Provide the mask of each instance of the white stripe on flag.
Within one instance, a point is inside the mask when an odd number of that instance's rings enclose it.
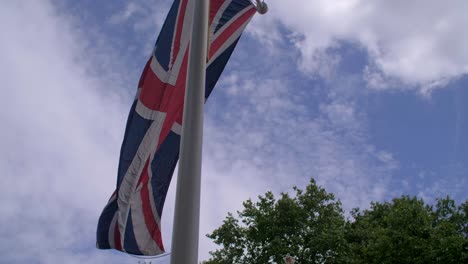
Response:
[[[133,194],[144,166],[152,151],[156,148],[164,120],[166,116],[166,113],[160,113],[152,123],[146,133],[137,150],[136,154],[122,180],[119,190],[118,201],[119,211],[119,216],[118,221],[120,233],[125,235],[125,230],[130,207],[131,198]],[[122,242],[124,236],[122,234]]]
[[[157,77],[159,79],[163,82],[165,83],[168,82],[170,76],[170,72],[165,71],[159,63],[153,52],[151,59],[150,66],[150,67],[153,72]],[[169,84],[174,85],[173,83],[169,83]]]
[[[193,17],[193,12],[189,12],[194,9],[193,8],[194,1],[188,1],[186,11],[183,22],[182,30],[181,34],[180,45],[179,51],[175,60],[174,59],[174,64],[171,69],[171,73],[169,79],[169,83],[174,85],[179,77],[179,73],[187,51],[189,44],[191,34]]]
[[[143,254],[148,255],[155,255],[163,252],[157,245],[150,234],[145,222],[145,218],[143,212],[142,202],[141,197],[141,193],[142,185],[140,185],[135,192],[132,198],[131,206],[133,229],[136,241],[139,249]],[[148,169],[151,170],[150,167],[149,165]]]
[[[176,122],[175,121],[171,129],[171,131],[172,131],[176,134],[180,136],[181,134],[182,128],[181,124],[180,124]]]
[[[224,12],[231,3],[233,1],[225,1],[219,9],[215,16],[214,17],[209,29],[211,31],[209,32],[211,37],[210,38],[210,43],[212,43],[214,32],[216,28],[219,23],[219,21],[221,18]],[[214,26],[215,24],[216,26]]]
[[[240,37],[248,23],[250,22],[250,19],[248,19],[241,27],[232,34],[212,56],[207,64],[209,65],[215,60],[230,46]]]
[[[108,238],[109,244],[111,248],[115,248],[115,230],[117,218],[117,213],[115,213],[109,226]]]
[[[150,120],[157,120],[159,119],[161,114],[164,114],[165,116],[165,113],[159,111],[153,110],[147,107],[139,100],[138,100],[136,105],[135,110],[139,115],[145,119]]]
[[[243,9],[243,10],[239,12],[234,16],[225,24],[210,38],[210,43],[211,43],[217,39],[232,23],[236,22],[237,19],[244,14],[253,8],[255,7],[247,7]]]

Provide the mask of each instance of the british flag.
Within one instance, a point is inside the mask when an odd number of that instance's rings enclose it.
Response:
[[[165,252],[161,235],[161,216],[168,188],[178,159],[185,88],[186,84],[188,57],[194,4],[197,0],[175,0],[163,25],[152,54],[143,70],[134,102],[131,108],[121,149],[116,190],[105,207],[99,219],[97,231],[97,249],[114,249],[137,255],[157,255]],[[205,99],[209,96],[234,49],[244,29],[257,10],[249,0],[210,0],[209,25],[209,44],[206,73]]]

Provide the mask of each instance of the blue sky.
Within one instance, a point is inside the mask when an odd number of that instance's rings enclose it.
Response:
[[[467,199],[468,142],[464,136],[468,128],[466,110],[468,74],[468,19],[463,11],[468,9],[466,1],[454,1],[449,5],[436,1],[291,1],[269,0],[270,11],[266,16],[255,15],[206,106],[200,240],[200,259],[206,259],[215,246],[204,235],[220,225],[226,214],[241,209],[241,202],[270,190],[276,194],[293,190],[292,186],[305,187],[311,177],[342,200],[346,212],[355,207],[367,208],[371,202],[388,200],[403,194],[416,195],[431,203],[438,197],[449,195],[459,202]],[[121,1],[4,1],[0,3],[0,30],[3,36],[0,46],[0,77],[2,90],[0,120],[3,125],[0,140],[0,167],[4,172],[0,189],[0,253],[3,263],[101,263],[105,262],[126,263],[137,260],[120,253],[93,249],[97,218],[114,188],[118,155],[127,115],[139,76],[169,7],[170,1],[149,0]],[[165,245],[170,248],[175,182],[173,180],[162,220]]]

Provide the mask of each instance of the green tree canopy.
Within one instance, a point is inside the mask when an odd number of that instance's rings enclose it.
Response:
[[[284,255],[289,254],[300,263],[316,263],[320,262],[335,263],[339,257],[338,253],[343,251],[346,246],[344,227],[345,221],[340,202],[334,196],[316,185],[315,181],[311,180],[305,191],[295,188],[295,194],[293,198],[284,192],[277,201],[271,192],[267,192],[264,196],[260,196],[257,203],[249,199],[243,203],[244,209],[238,213],[238,219],[229,213],[224,221],[223,225],[207,236],[223,248],[210,253],[213,257],[206,263],[282,263]]]
[[[370,209],[361,212],[357,209],[352,211],[353,221],[347,222],[346,237],[353,255],[350,259],[355,263],[466,263],[467,241],[466,230],[463,234],[467,222],[466,215],[463,211],[463,206],[457,207],[454,201],[447,197],[443,199],[438,199],[435,206],[426,205],[422,199],[412,198],[407,195],[389,202],[381,203],[372,203]]]
[[[229,213],[221,226],[208,235],[221,248],[210,253],[211,257],[206,264],[248,264],[283,263],[284,256],[288,254],[295,258],[297,264],[314,263],[468,263],[468,201],[459,206],[449,197],[438,199],[435,205],[431,206],[414,197],[404,196],[394,199],[390,202],[372,202],[370,208],[362,211],[356,208],[351,211],[351,217],[346,220],[339,200],[319,186],[312,179],[304,191],[294,187],[294,196],[284,193],[278,199],[270,192],[258,197],[258,201],[247,200],[243,204],[243,210],[234,215]]]

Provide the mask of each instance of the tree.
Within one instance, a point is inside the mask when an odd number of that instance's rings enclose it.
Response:
[[[212,264],[243,263],[283,263],[283,257],[289,253],[298,263],[339,263],[341,257],[345,255],[346,247],[344,228],[345,221],[341,204],[332,194],[328,193],[322,188],[316,185],[315,181],[312,179],[304,191],[294,187],[295,194],[292,198],[286,193],[281,194],[280,199],[276,200],[272,192],[267,192],[264,196],[260,196],[257,203],[249,199],[243,203],[244,209],[238,213],[238,220],[230,212],[221,226],[208,235],[217,244],[223,247],[209,254],[213,257],[205,263]]]
[[[289,254],[296,260],[296,264],[321,263],[442,263],[468,263],[468,200],[459,206],[449,197],[438,199],[435,205],[428,205],[421,199],[415,197],[403,196],[388,202],[372,202],[370,208],[365,210],[353,209],[350,214],[352,218],[345,220],[340,201],[311,180],[305,191],[294,188],[295,193],[293,197],[283,192],[278,200],[270,191],[256,201],[248,200],[243,203],[243,210],[234,215],[229,213],[221,226],[208,235],[221,248],[211,253],[211,258],[205,264],[250,264],[283,263],[283,257]]]
[[[467,247],[466,224],[467,226],[466,203],[458,208],[454,201],[447,197],[443,199],[438,199],[435,207],[426,205],[422,199],[412,198],[408,196],[404,196],[385,203],[372,202],[370,209],[362,211],[354,209],[351,213],[355,221],[348,221],[346,229],[346,239],[351,250],[350,263],[468,263],[468,259],[466,255]]]

